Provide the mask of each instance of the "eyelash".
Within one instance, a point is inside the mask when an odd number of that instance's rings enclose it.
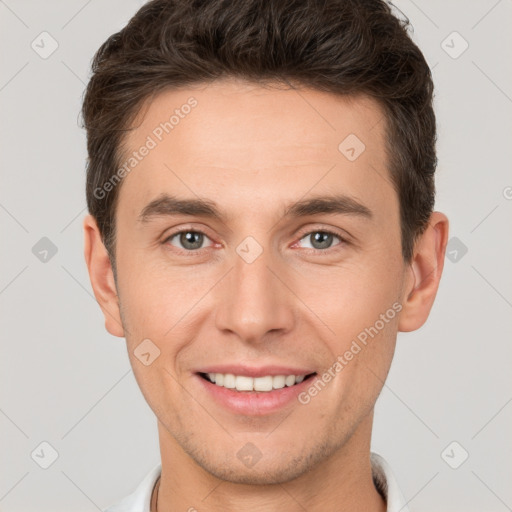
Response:
[[[343,237],[338,233],[333,230],[327,229],[315,229],[313,230],[307,231],[301,234],[298,240],[299,242],[306,237],[311,235],[315,233],[321,233],[325,234],[332,235],[340,240],[340,243],[332,246],[326,249],[303,248],[309,253],[310,252],[319,254],[320,253],[329,253],[338,249],[340,249],[340,246],[346,245],[349,243],[347,239]]]
[[[309,253],[328,253],[340,246],[349,244],[348,240],[335,231],[328,229],[315,229],[300,234],[298,241],[299,242],[306,237],[316,233],[320,233],[332,235],[340,240],[340,243],[326,249],[303,248]],[[170,241],[177,236],[183,233],[195,233],[204,235],[206,238],[210,239],[207,234],[202,231],[193,229],[182,229],[169,235],[162,243],[165,245],[170,244]],[[193,250],[187,250],[172,246],[177,251],[191,255],[191,254],[198,255],[202,254],[203,250],[209,248],[209,247]]]

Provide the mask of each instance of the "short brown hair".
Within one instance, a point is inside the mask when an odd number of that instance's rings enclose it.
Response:
[[[400,202],[402,253],[405,261],[410,263],[416,239],[425,229],[434,206],[436,155],[436,125],[433,107],[433,81],[427,61],[408,35],[409,20],[394,15],[390,6],[382,0],[153,0],[143,6],[122,30],[109,37],[96,53],[92,65],[93,73],[86,90],[82,112],[87,135],[88,160],[86,189],[89,212],[95,217],[104,243],[115,268],[115,211],[120,185],[111,187],[99,197],[97,192],[115,173],[119,165],[123,138],[144,102],[160,91],[232,76],[255,82],[290,83],[340,95],[367,95],[377,100],[385,111],[389,173]]]

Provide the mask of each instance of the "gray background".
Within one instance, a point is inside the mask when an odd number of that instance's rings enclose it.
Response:
[[[70,1],[0,0],[1,73],[0,78],[0,152],[1,166],[0,215],[2,240],[0,285],[1,331],[0,442],[0,511],[95,511],[127,495],[159,460],[156,420],[143,398],[131,372],[124,341],[105,332],[101,312],[92,295],[82,251],[81,220],[86,213],[84,193],[85,133],[77,126],[81,97],[95,50],[112,33],[122,27],[143,2],[134,0],[74,0]],[[512,0],[399,0],[395,4],[411,19],[415,37],[432,68],[437,88],[436,105],[439,127],[438,208],[451,218],[449,254],[437,299],[427,324],[415,333],[400,334],[394,364],[376,408],[373,449],[388,459],[412,511],[512,511],[512,403],[511,369],[512,357],[512,249],[510,224],[512,209],[512,64]],[[52,42],[42,31],[47,31],[59,46],[53,54],[43,59],[39,53],[50,50]],[[41,443],[48,442],[59,456],[47,470],[39,466],[51,462],[51,449]]]

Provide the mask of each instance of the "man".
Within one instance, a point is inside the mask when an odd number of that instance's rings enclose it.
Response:
[[[125,28],[108,39],[97,52],[82,111],[88,136],[87,196],[90,215],[85,218],[85,256],[93,289],[110,333],[126,339],[131,364],[142,393],[158,419],[161,461],[130,496],[107,511],[405,511],[406,503],[384,458],[370,452],[373,410],[391,364],[398,332],[418,329],[428,318],[441,276],[448,231],[447,216],[433,211],[436,127],[432,106],[433,84],[426,61],[407,33],[405,23],[397,19],[384,1],[314,0],[155,0],[142,7]]]

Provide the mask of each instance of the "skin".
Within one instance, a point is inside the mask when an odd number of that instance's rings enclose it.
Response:
[[[94,293],[104,313],[106,329],[114,336],[125,337],[132,368],[143,394],[157,418],[162,467],[157,510],[243,511],[385,511],[385,503],[373,485],[369,455],[374,406],[390,367],[398,332],[416,330],[426,321],[437,293],[448,235],[448,220],[444,214],[434,211],[426,230],[416,243],[413,260],[407,265],[402,259],[398,199],[390,183],[385,150],[385,118],[379,105],[368,97],[341,97],[310,89],[267,88],[233,79],[224,79],[210,84],[163,92],[150,101],[126,139],[126,155],[140,147],[155,127],[193,96],[199,104],[122,181],[116,215],[116,278],[93,216],[84,218],[85,256]],[[199,385],[194,370],[206,364],[241,363],[253,365],[278,364],[312,368],[320,374],[348,350],[353,340],[398,301],[403,309],[306,405],[295,401],[272,415],[236,415],[212,400]],[[144,207],[164,192],[182,199],[206,198],[215,202],[225,215],[223,221],[197,215],[159,215],[143,223],[137,219]],[[289,218],[282,215],[286,206],[296,201],[331,194],[346,194],[369,208],[373,216],[325,213]],[[337,147],[352,132],[366,145],[366,150],[351,163]],[[149,339],[160,349],[160,356],[145,367],[133,353],[143,339]],[[249,265],[235,249],[249,235],[264,249],[261,255]],[[206,234],[201,250],[194,250],[172,235],[181,228]],[[237,457],[237,452],[250,441],[263,455],[253,467],[246,467]],[[326,229],[337,232],[325,249],[317,246],[311,235]]]

